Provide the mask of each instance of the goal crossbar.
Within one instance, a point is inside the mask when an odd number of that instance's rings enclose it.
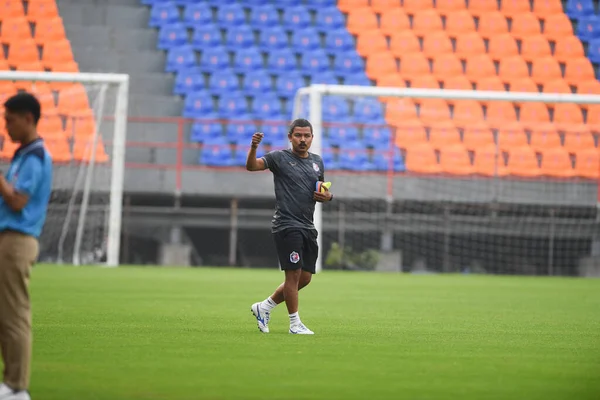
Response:
[[[0,71],[0,80],[55,82],[69,82],[86,84],[95,83],[101,83],[113,85],[117,87],[115,110],[114,133],[112,145],[112,159],[110,193],[110,205],[107,244],[107,266],[115,267],[119,265],[120,239],[122,220],[122,205],[124,178],[125,144],[128,107],[129,74],[99,73],[80,73],[46,72],[4,71]]]

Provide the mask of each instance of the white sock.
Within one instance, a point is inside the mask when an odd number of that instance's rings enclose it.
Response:
[[[296,313],[290,314],[289,313],[290,323],[291,326],[296,324],[300,323],[300,319],[299,314],[297,311]]]
[[[274,302],[271,298],[272,297],[269,297],[262,302],[261,301],[261,306],[264,310],[269,311],[270,311],[277,306],[277,303]]]

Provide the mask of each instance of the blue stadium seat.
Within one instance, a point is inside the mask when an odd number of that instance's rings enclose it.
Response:
[[[585,41],[589,41],[595,38],[600,37],[600,17],[596,16],[590,16],[586,17],[579,19],[577,30],[577,34],[581,40]]]
[[[352,143],[357,141],[359,136],[357,128],[349,126],[339,127],[335,126],[328,129],[328,140],[331,145],[336,146],[348,147]]]
[[[386,127],[365,127],[363,132],[364,142],[366,146],[371,147],[375,149],[385,150],[390,148],[391,139],[392,137],[391,130]]]
[[[180,23],[172,23],[174,24],[162,25],[159,31],[157,48],[164,50],[169,49],[173,47],[177,47],[188,43],[188,35],[186,27]]]
[[[324,71],[329,70],[330,66],[328,56],[322,49],[318,49],[311,52],[304,53],[302,57],[301,63],[301,67],[304,73],[311,75],[317,74]]]
[[[251,119],[247,116],[248,110],[246,98],[240,93],[228,93],[220,96],[218,103],[218,111],[221,118],[228,119]]]
[[[345,76],[343,84],[348,85],[368,86],[372,86],[370,79],[366,76],[364,72],[360,72],[355,74]]]
[[[304,2],[307,8],[311,10],[320,11],[324,9],[326,9],[337,6],[336,5],[336,0],[305,0]]]
[[[243,87],[245,92],[252,95],[259,95],[263,93],[272,91],[272,84],[271,77],[264,71],[261,69],[246,73],[244,79]]]
[[[172,24],[179,21],[179,11],[176,5],[170,2],[168,3],[155,3],[151,9],[149,22],[149,26],[154,27],[158,27],[163,25]]]
[[[176,5],[185,6],[191,4],[193,4],[197,2],[196,0],[169,0],[175,3]]]
[[[277,0],[273,1],[274,5],[277,9],[284,10],[289,7],[295,6],[299,3],[298,2],[297,0]]]
[[[243,73],[250,72],[263,69],[263,58],[261,54],[257,48],[251,47],[243,49],[239,49],[236,53],[234,57],[234,69],[236,72]]]
[[[202,1],[216,7],[227,4],[232,4],[237,3],[237,0],[204,0]],[[190,1],[193,3],[196,3],[200,1],[198,0],[187,0]]]
[[[209,93],[205,92],[196,92],[188,95],[185,99],[184,105],[183,116],[187,118],[204,118],[206,114],[211,113],[213,109],[213,102],[212,98]]]
[[[218,71],[214,71],[211,75],[209,79],[209,88],[211,92],[215,95],[219,95],[226,94],[233,92],[237,92],[239,89],[239,81],[237,75],[233,71],[226,69]]]
[[[341,28],[345,28],[345,22],[343,14],[340,11],[335,5],[327,7],[321,8],[316,14],[316,21],[315,28],[321,32],[333,31]]]
[[[570,18],[577,19],[582,17],[594,15],[594,7],[593,0],[567,0],[566,7],[566,13]]]
[[[263,120],[267,120],[274,119],[280,116],[281,112],[281,102],[279,98],[274,95],[266,95],[262,96],[257,96],[254,100],[252,107],[252,111],[255,118]]]
[[[252,135],[258,131],[257,127],[254,123],[243,121],[239,122],[231,122],[226,125],[226,135],[229,142],[237,145],[246,147],[245,149],[246,153],[248,150],[247,146],[249,146],[251,142]]]
[[[285,149],[289,147],[289,142],[286,131],[286,126],[274,126],[279,130],[271,135],[267,134],[268,130],[263,129],[259,130],[264,133],[263,143],[268,146],[275,150]]]
[[[192,47],[199,50],[203,50],[209,48],[221,46],[222,42],[221,38],[221,34],[218,27],[212,24],[207,24],[207,25],[196,27],[193,34],[191,43]]]
[[[197,66],[196,61],[196,56],[194,51],[192,47],[188,45],[182,45],[184,46],[175,47],[168,50],[165,70],[168,72],[174,72],[192,68]]]
[[[328,121],[335,122],[343,122],[349,120],[349,108],[348,104],[345,99],[338,97],[326,97],[323,102],[323,119]]]
[[[261,5],[252,7],[250,14],[250,25],[256,28],[267,28],[272,26],[276,26],[280,25],[278,13],[274,6],[270,4],[265,4]]]
[[[303,77],[299,73],[295,72],[290,72],[281,74],[277,77],[276,84],[276,89],[279,96],[284,97],[290,99],[294,97],[298,89],[305,86],[305,82]]]
[[[284,28],[289,31],[294,31],[298,29],[303,29],[311,24],[311,19],[310,15],[308,11],[304,6],[300,5],[295,5],[290,7],[286,7],[284,10],[282,23]]]
[[[221,124],[216,122],[206,122],[195,122],[192,126],[190,140],[194,142],[208,142],[218,138],[222,138],[223,134],[223,129]],[[216,114],[208,114],[213,115],[216,119]]]
[[[217,20],[220,25],[224,27],[232,27],[240,25],[245,23],[245,13],[243,8],[240,4],[236,3],[230,4],[223,4],[219,5],[217,13]]]
[[[353,171],[368,171],[373,169],[372,165],[369,161],[368,155],[365,146],[353,146],[348,148],[346,147],[341,147],[339,155],[339,165],[341,169]]]
[[[204,144],[204,146],[201,151],[200,158],[200,163],[209,166],[218,166],[216,167],[231,166],[232,164],[232,153],[231,146],[223,139],[221,140],[213,140]]]
[[[290,49],[286,48],[284,49],[274,50],[269,53],[267,62],[269,71],[274,74],[285,73],[290,71],[294,71],[297,67],[296,57],[291,51]]]
[[[201,25],[211,24],[213,20],[212,15],[212,11],[209,4],[203,2],[201,3],[191,3],[186,6],[183,17],[183,23],[190,28],[203,26]]]
[[[226,44],[234,50],[246,48],[246,47],[255,45],[254,34],[250,26],[246,25],[238,25],[240,26],[231,27],[227,29],[226,36]]]
[[[325,41],[325,49],[328,54],[335,55],[349,51],[354,50],[355,46],[354,39],[345,28],[326,32]]]
[[[330,71],[326,71],[322,72],[314,73],[311,77],[311,84],[329,84],[334,85],[339,84],[339,82],[335,75]]]
[[[590,41],[588,47],[588,57],[592,63],[600,63],[600,39],[597,38]]]
[[[354,105],[354,120],[357,122],[370,124],[379,123],[383,123],[383,109],[381,104],[378,99],[372,98],[363,98],[356,101]]]
[[[287,35],[283,29],[279,26],[273,26],[275,27],[265,28],[260,31],[259,39],[260,45],[265,51],[270,51],[276,49],[280,49],[284,48],[288,46],[288,42]]]
[[[406,171],[406,167],[402,156],[399,149],[394,146],[393,157],[390,151],[376,152],[374,155],[373,160],[376,170],[381,171],[389,171],[390,167],[390,158],[392,158],[393,171],[398,172],[402,172]]]
[[[289,125],[289,121],[281,119],[281,118],[274,118],[260,125],[260,132],[264,133],[263,142],[273,145],[275,143],[281,144],[282,139],[286,144],[288,141],[287,136],[287,132]]]
[[[203,50],[202,55],[201,53],[199,68],[204,72],[209,72],[218,71],[230,68],[229,55],[227,51],[222,47],[216,47],[214,48],[210,48]]]
[[[365,64],[363,59],[355,51],[351,51],[341,54],[337,54],[334,61],[334,68],[336,75],[340,76],[344,78],[347,76],[356,74],[365,70]]]
[[[295,31],[292,35],[292,48],[295,52],[302,53],[306,51],[310,51],[321,47],[319,35],[316,30],[308,28],[303,29]]]
[[[200,71],[194,69],[190,69],[179,72],[176,77],[174,88],[174,94],[183,95],[190,93],[199,91],[204,89],[204,77]]]

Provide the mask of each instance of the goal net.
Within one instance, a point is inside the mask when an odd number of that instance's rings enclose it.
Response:
[[[52,156],[54,164],[53,189],[45,226],[40,239],[40,262],[71,263],[76,265],[87,264],[105,264],[109,266],[118,266],[119,254],[127,109],[128,75],[0,71],[0,100],[3,104],[7,98],[21,91],[26,91],[35,95],[41,103],[42,113],[38,126],[38,132]],[[0,162],[8,164],[18,145],[11,142],[7,135],[2,118]]]
[[[326,169],[326,179],[332,181],[335,202],[318,206],[315,215],[321,246],[318,268],[371,269],[424,273],[439,272],[544,275],[586,275],[588,266],[600,250],[597,234],[598,162],[597,134],[600,130],[600,96],[588,95],[392,88],[331,85],[313,85],[297,91],[293,117],[309,118],[315,128],[312,151],[323,156]]]

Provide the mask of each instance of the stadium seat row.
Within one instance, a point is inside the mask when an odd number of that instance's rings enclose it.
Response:
[[[4,0],[0,2],[0,21],[4,21],[6,19],[20,17],[24,17],[31,22],[36,22],[48,19],[59,17],[58,9],[55,0],[42,0],[28,1],[26,12],[25,10],[23,1],[15,0]]]

